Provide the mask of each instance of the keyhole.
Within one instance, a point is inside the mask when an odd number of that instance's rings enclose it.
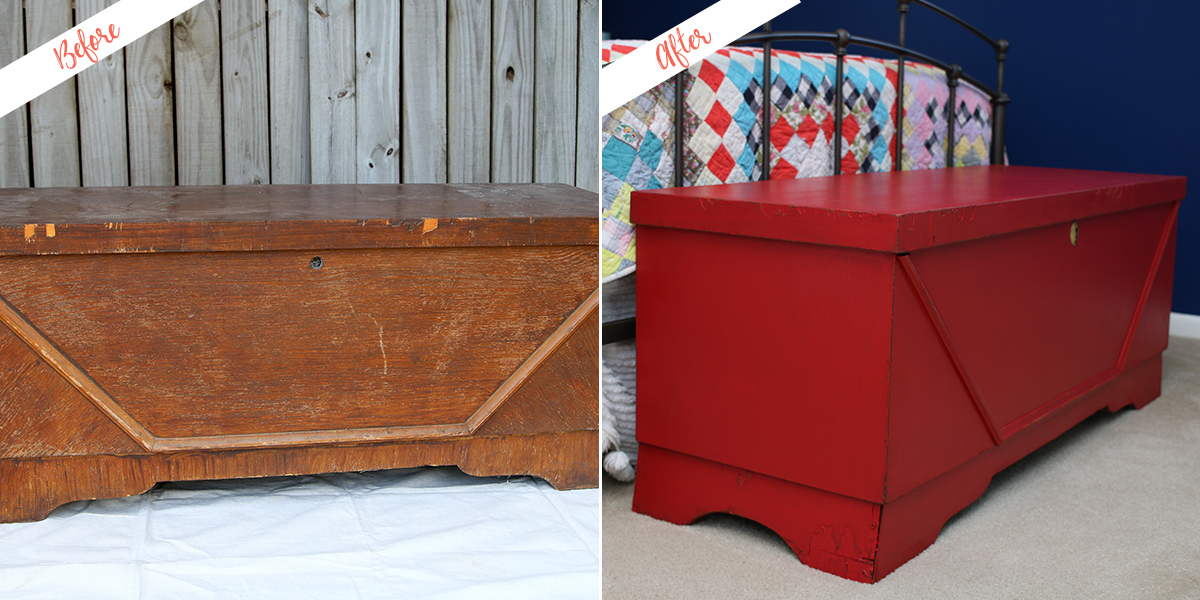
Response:
[[[1077,245],[1078,237],[1078,228],[1079,230],[1078,221],[1072,223],[1070,230],[1070,239],[1072,246]]]

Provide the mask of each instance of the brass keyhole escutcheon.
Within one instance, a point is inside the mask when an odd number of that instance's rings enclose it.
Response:
[[[1078,237],[1078,232],[1079,228],[1077,220],[1071,224],[1070,231],[1070,241],[1073,246],[1077,245]]]

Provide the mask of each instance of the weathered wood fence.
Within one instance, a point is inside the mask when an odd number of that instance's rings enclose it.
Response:
[[[598,0],[208,0],[0,120],[0,187],[384,182],[560,182],[598,191]],[[0,67],[110,5],[111,0],[0,0]]]

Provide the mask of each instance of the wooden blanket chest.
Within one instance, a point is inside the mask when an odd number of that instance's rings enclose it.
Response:
[[[1005,166],[989,166],[669,189],[633,193],[632,217],[638,228],[638,382],[637,435],[640,445],[633,510],[682,525],[712,512],[730,512],[761,522],[781,535],[805,564],[851,579],[876,582],[931,544],[948,518],[982,495],[993,475],[1102,408],[1141,407],[1160,394],[1162,352],[1167,345],[1177,210],[1185,188],[1184,178]]]
[[[71,500],[134,495],[161,481],[367,470],[424,465],[457,465],[470,474],[541,476],[560,489],[598,485],[597,219],[595,194],[559,185],[353,185],[11,190],[0,195],[0,522],[32,520]]]

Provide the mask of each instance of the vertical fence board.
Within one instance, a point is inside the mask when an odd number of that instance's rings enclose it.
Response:
[[[178,183],[182,185],[221,184],[223,180],[222,114],[221,107],[220,37],[216,0],[207,0],[182,14],[174,20],[173,31],[176,95],[176,134]]]
[[[308,0],[268,0],[269,79],[271,182],[281,184],[306,184],[311,182],[309,93]]]
[[[223,0],[220,10],[221,27],[222,89],[224,123],[232,125],[224,128],[225,180],[226,184],[264,184],[270,182],[270,156],[267,79],[267,38],[265,5],[262,0]]]
[[[448,108],[448,152],[447,161],[448,181],[454,183],[485,183],[490,180],[491,90],[491,0],[448,0],[447,52]]]
[[[599,147],[598,82],[600,58],[598,0],[581,0],[579,10],[579,30],[577,112],[578,124],[575,161],[575,185],[580,188],[599,193]]]
[[[538,0],[536,4],[536,73],[535,78],[534,179],[539,182],[574,184],[577,123],[576,109],[578,40],[578,0]]]
[[[28,137],[27,106],[23,106],[0,118],[0,187],[26,187],[30,185],[29,141]],[[0,0],[0,69],[25,54],[24,40],[24,21],[22,0]]]
[[[167,23],[127,46],[125,50],[130,184],[135,186],[175,185],[174,86],[171,53],[171,26]]]
[[[400,72],[401,68],[400,41],[401,6],[397,3],[361,2],[356,5],[355,26],[357,71],[357,181],[361,183],[400,183]]]
[[[308,16],[309,34],[310,82],[311,171],[313,183],[353,183],[356,179],[356,97],[353,0],[310,0]]]
[[[33,175],[34,185],[41,187],[80,186],[80,160],[76,94],[76,81],[73,77],[31,101],[30,106]],[[36,0],[27,4],[27,48],[36,48],[72,27],[73,22],[71,0]]]
[[[404,0],[402,44],[403,48],[403,162],[402,177],[405,182],[439,183],[447,180],[447,104],[446,87],[447,65],[446,61],[447,7],[446,0]]]
[[[0,120],[0,186],[148,185],[246,183],[433,182],[563,182],[597,190],[598,0],[224,0],[206,0],[118,53]],[[0,0],[0,66],[116,1],[71,0]]]
[[[82,181],[83,186],[125,186],[129,184],[129,172],[126,115],[124,51],[118,51],[79,73],[77,79]],[[111,5],[114,0],[76,0],[75,23],[80,23]]]
[[[492,182],[521,183],[533,181],[534,109],[534,59],[535,17],[534,0],[495,0],[493,10],[492,113]]]

